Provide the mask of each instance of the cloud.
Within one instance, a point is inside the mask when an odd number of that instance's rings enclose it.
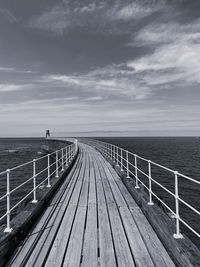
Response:
[[[200,83],[200,78],[199,74],[200,70],[200,44],[199,40],[200,36],[199,32],[200,28],[200,20],[196,20],[196,21],[186,24],[181,25],[177,23],[157,24],[152,24],[141,30],[135,38],[132,44],[133,46],[141,42],[145,46],[151,45],[154,51],[153,53],[145,55],[139,59],[128,62],[127,66],[131,68],[138,73],[143,73],[144,80],[150,85],[161,84],[173,82],[181,82],[185,81],[189,83]]]
[[[31,74],[35,73],[37,73],[29,70],[20,70],[19,68],[19,70],[15,68],[9,67],[0,67],[0,72],[6,72],[21,73],[28,73],[26,74],[33,73]]]
[[[10,11],[11,10],[0,8],[0,13],[1,17],[3,17],[7,20],[12,23],[18,22],[18,18],[14,15],[15,14]]]
[[[14,72],[17,71],[13,68],[4,67],[0,67],[0,71],[10,72]]]
[[[106,99],[102,96],[92,96],[94,97],[89,97],[84,100],[88,101],[97,101]]]
[[[150,15],[155,12],[161,9],[165,6],[166,6],[166,0],[156,1],[148,0],[150,1],[133,1],[132,3],[118,2],[118,4],[113,8],[112,8],[108,11],[108,15],[111,15],[111,18],[116,21],[117,20],[122,20],[127,21],[139,19],[143,18]]]
[[[23,90],[28,87],[27,85],[23,85],[11,84],[0,84],[0,93],[10,92],[19,91]]]
[[[52,32],[57,35],[71,30],[75,28],[87,29],[88,31],[97,32],[119,33],[127,32],[127,22],[133,21],[133,22],[137,21],[154,13],[166,6],[166,0],[156,0],[142,1],[136,0],[131,3],[127,0],[117,1],[113,3],[113,1],[97,1],[99,2],[89,1],[87,5],[83,2],[78,3],[75,1],[65,1],[61,3],[55,5],[38,16],[31,18],[28,24],[30,27]],[[131,25],[128,26],[128,32],[132,31]],[[118,23],[116,26],[116,22]]]
[[[148,98],[151,93],[140,81],[135,79],[133,72],[126,71],[122,66],[120,67],[116,65],[111,66],[107,66],[104,68],[97,69],[86,74],[79,74],[71,76],[63,75],[50,75],[45,77],[44,80],[50,83],[54,82],[55,85],[64,86],[69,85],[73,86],[81,91],[87,92],[91,92],[93,94],[97,94],[100,98],[102,95],[110,98],[114,97],[127,99],[127,97],[133,99],[131,100],[136,100]],[[123,72],[123,77],[121,73],[121,72]]]

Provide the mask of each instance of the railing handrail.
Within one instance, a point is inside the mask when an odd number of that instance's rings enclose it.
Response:
[[[71,161],[75,155],[78,149],[77,143],[77,139],[69,140],[62,140],[64,141],[68,141],[72,143],[70,144],[50,153],[47,153],[46,155],[39,157],[9,169],[2,171],[0,175],[1,176],[6,174],[7,178],[7,193],[0,197],[0,201],[7,198],[7,211],[0,217],[0,221],[7,217],[7,223],[4,232],[11,232],[12,230],[10,223],[10,215],[12,211],[16,208],[29,196],[33,193],[33,198],[32,203],[36,203],[38,202],[36,194],[37,189],[46,181],[48,181],[47,187],[51,187],[50,180],[55,173],[57,178],[59,177],[59,170],[61,167],[61,171],[64,171],[64,166],[68,166]],[[10,173],[14,172],[17,168],[18,169],[26,166],[30,164],[33,168],[33,175],[22,183],[17,186],[11,190],[10,187]],[[29,192],[12,207],[10,205],[10,198],[12,194],[26,184],[32,180],[33,182],[33,189]],[[43,169],[36,173],[36,163],[41,160],[46,158],[48,159],[47,165]],[[36,180],[38,176],[45,172],[47,170],[47,175],[40,183],[36,185]],[[55,154],[55,161],[52,163],[50,163],[50,157]],[[51,167],[55,164],[55,170],[51,171]],[[59,152],[61,152],[61,156],[59,159]]]
[[[175,171],[169,168],[150,160],[144,158],[140,156],[121,147],[105,142],[94,139],[84,138],[80,138],[80,141],[87,143],[97,148],[102,153],[113,160],[121,169],[126,171],[127,178],[130,178],[130,174],[135,178],[136,184],[135,188],[138,189],[139,187],[138,180],[149,193],[149,200],[148,205],[154,205],[152,199],[152,195],[168,209],[174,216],[176,220],[176,231],[174,235],[173,234],[174,238],[183,238],[182,234],[180,233],[180,229],[179,222],[181,222],[191,231],[198,237],[200,238],[200,234],[194,229],[180,216],[179,211],[179,201],[190,209],[198,215],[200,215],[200,211],[199,211],[179,196],[178,187],[178,183],[179,177],[181,177],[197,184],[200,185],[200,181],[194,179],[177,171]],[[164,170],[168,171],[174,175],[175,179],[174,193],[161,184],[157,181],[151,177],[151,166],[154,165]],[[152,190],[152,182],[156,184],[167,192],[174,197],[175,203],[175,212],[158,196]],[[139,168],[138,169],[137,161],[138,159],[142,160],[148,163],[148,174]],[[144,184],[141,180],[138,175],[138,171],[144,175],[149,181],[149,185]],[[129,161],[129,155],[134,156],[135,162],[134,164]],[[135,174],[130,168],[130,165],[135,170]]]

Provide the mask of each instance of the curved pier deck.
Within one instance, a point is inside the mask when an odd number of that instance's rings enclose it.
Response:
[[[88,266],[86,267],[104,266],[109,267],[120,266],[175,266],[173,262],[159,239],[138,206],[129,193],[116,172],[100,153],[90,146],[80,143],[79,146],[80,152],[74,166],[64,182],[32,230],[11,259],[9,266],[69,266]],[[67,180],[70,181],[67,187]]]

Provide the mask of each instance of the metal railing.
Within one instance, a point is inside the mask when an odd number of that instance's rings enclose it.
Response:
[[[78,140],[74,140],[74,143],[58,150],[35,159],[7,170],[0,172],[0,177],[6,177],[6,181],[7,193],[0,197],[0,201],[6,199],[6,211],[0,218],[0,223],[6,217],[7,221],[6,226],[4,232],[10,232],[14,229],[11,228],[11,213],[24,201],[32,194],[32,203],[38,203],[37,194],[37,189],[47,181],[46,187],[51,187],[51,180],[55,174],[55,178],[59,178],[59,171],[64,171],[65,167],[67,167],[72,160],[76,154],[78,148],[77,141]],[[14,188],[11,189],[10,183],[10,179],[13,173],[17,171],[21,168],[26,168],[24,167],[32,168],[32,176],[25,181]],[[11,202],[12,194],[18,190],[23,186],[31,182],[32,180],[32,190],[30,191],[11,207]],[[36,167],[40,162],[46,160],[47,164],[43,169],[38,172]],[[37,185],[37,178],[46,172],[45,178],[39,181]]]
[[[180,196],[179,187],[179,179],[182,178],[187,180],[193,183],[197,186],[200,186],[200,181],[194,179],[157,163],[139,156],[120,147],[112,144],[92,139],[82,139],[81,141],[90,145],[91,145],[97,149],[103,154],[112,160],[121,170],[126,172],[126,177],[130,179],[130,174],[135,180],[135,188],[139,189],[141,183],[148,192],[148,205],[154,205],[153,201],[152,196],[160,202],[172,215],[176,221],[176,229],[173,235],[175,239],[184,238],[180,231],[180,222],[184,224],[195,236],[200,237],[200,233],[199,233],[191,226],[184,220],[180,214],[179,209],[180,204],[183,205],[199,216],[200,212],[193,206],[186,201]],[[174,187],[173,185],[174,192],[173,192],[154,179],[152,176],[152,167],[158,167],[161,171],[166,171],[172,174],[174,178]],[[154,184],[164,190],[173,197],[175,210],[174,210],[165,203],[163,199],[156,194],[152,189],[152,184]],[[142,161],[146,166],[146,172],[138,167],[138,161]],[[140,178],[140,174],[147,179],[147,184]],[[132,160],[131,162],[130,157]]]

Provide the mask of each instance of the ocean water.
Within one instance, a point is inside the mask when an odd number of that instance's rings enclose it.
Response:
[[[122,147],[147,159],[149,159],[200,181],[200,138],[196,137],[126,137],[100,138],[96,138],[96,139],[111,143]],[[41,156],[41,155],[37,153],[41,151],[41,146],[45,144],[44,139],[36,138],[12,138],[4,139],[0,138],[0,172]],[[179,196],[199,210],[200,194],[199,186],[183,178],[179,178]],[[174,192],[174,175],[160,169],[156,167],[152,167],[152,178],[159,182],[168,189]],[[30,165],[15,171],[11,178],[11,187],[12,189],[32,176],[32,166]],[[184,205],[180,204],[180,214],[183,219],[196,230],[200,232],[199,216],[197,215]],[[173,210],[175,210],[175,203],[174,199],[171,195],[155,184],[152,184],[153,191]],[[24,187],[12,194],[11,203],[12,207],[26,192],[32,190],[32,181],[23,186]],[[181,223],[181,229],[196,245],[200,247],[200,240],[186,228]],[[0,176],[0,196],[6,193],[6,176]],[[148,173],[148,164],[138,160],[138,167],[147,173]],[[0,217],[6,210],[6,201],[0,201]],[[44,161],[37,165],[37,171],[38,171],[48,164]],[[139,178],[148,186],[148,179],[143,175],[139,174]],[[47,174],[43,172],[43,174],[37,182],[39,182]],[[129,159],[134,163],[133,158]],[[156,198],[152,200],[156,203]]]
[[[41,146],[44,145],[44,139],[40,138],[0,138],[0,172],[5,171],[3,170],[9,169],[22,164],[31,160],[43,156],[40,154],[41,150]],[[11,189],[15,188],[25,181],[33,175],[33,168],[32,163],[26,166],[10,172],[10,185]],[[11,194],[11,207],[13,207],[21,198],[25,196],[26,193],[31,191],[33,187],[33,182],[31,181],[25,185],[15,192]],[[2,174],[4,175],[0,175],[0,197],[6,193],[6,174]],[[6,211],[6,199],[0,201],[0,218]],[[45,162],[43,161],[38,164],[37,169],[38,170],[44,166]],[[38,179],[38,183],[39,182],[43,176]],[[17,209],[12,213],[14,215]],[[28,199],[32,198],[31,194]]]

